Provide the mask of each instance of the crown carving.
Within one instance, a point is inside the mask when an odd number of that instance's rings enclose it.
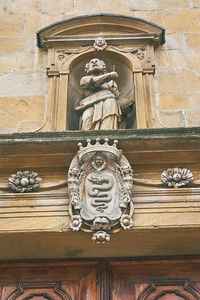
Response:
[[[87,145],[85,146],[82,145],[82,143],[78,143],[79,149],[79,150],[77,153],[79,160],[84,160],[84,158],[87,154],[95,152],[106,152],[115,156],[115,158],[119,160],[122,153],[122,150],[121,150],[117,148],[118,140],[114,140],[111,146],[109,143],[109,139],[105,138],[103,143],[100,143],[100,138],[97,138],[95,142],[96,143],[92,143],[90,139],[87,139]]]

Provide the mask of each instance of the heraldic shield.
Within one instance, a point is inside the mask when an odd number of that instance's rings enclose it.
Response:
[[[110,240],[110,232],[114,232],[121,227],[126,230],[131,228],[133,225],[132,217],[134,208],[132,199],[133,173],[131,166],[123,154],[122,156],[122,151],[117,148],[117,140],[110,144],[107,138],[102,144],[98,138],[93,144],[89,139],[85,147],[80,143],[78,144],[80,148],[70,165],[68,176],[68,183],[70,202],[69,210],[71,218],[70,226],[72,230],[76,231],[81,230],[93,232],[92,240],[98,244],[108,243]]]

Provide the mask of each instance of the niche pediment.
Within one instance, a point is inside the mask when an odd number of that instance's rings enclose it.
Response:
[[[106,39],[108,44],[111,43],[118,43],[124,41],[129,41],[134,40],[134,42],[139,41],[152,41],[153,43],[160,44],[164,43],[164,38],[165,30],[161,27],[157,25],[139,18],[135,18],[126,16],[109,14],[99,14],[97,15],[92,15],[76,17],[66,20],[58,22],[44,28],[37,32],[37,36],[38,46],[44,48],[54,47],[59,44],[60,45],[71,43],[85,45],[92,45],[95,38],[100,32]]]

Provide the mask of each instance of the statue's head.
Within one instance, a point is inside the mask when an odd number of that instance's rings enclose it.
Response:
[[[90,62],[85,65],[85,70],[88,75],[93,74],[98,74],[96,75],[104,74],[106,71],[106,67],[105,63],[101,60],[97,59],[99,58],[95,58],[91,60],[90,61]]]

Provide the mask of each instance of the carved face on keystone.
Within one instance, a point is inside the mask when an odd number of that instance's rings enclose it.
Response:
[[[102,37],[97,37],[95,41],[98,46],[101,47],[106,43],[104,38]]]
[[[101,60],[97,59],[99,58],[95,58],[91,60],[90,61],[90,62],[86,64],[85,69],[86,73],[89,74],[95,74],[99,75],[105,73],[106,69],[106,67],[105,63]]]

